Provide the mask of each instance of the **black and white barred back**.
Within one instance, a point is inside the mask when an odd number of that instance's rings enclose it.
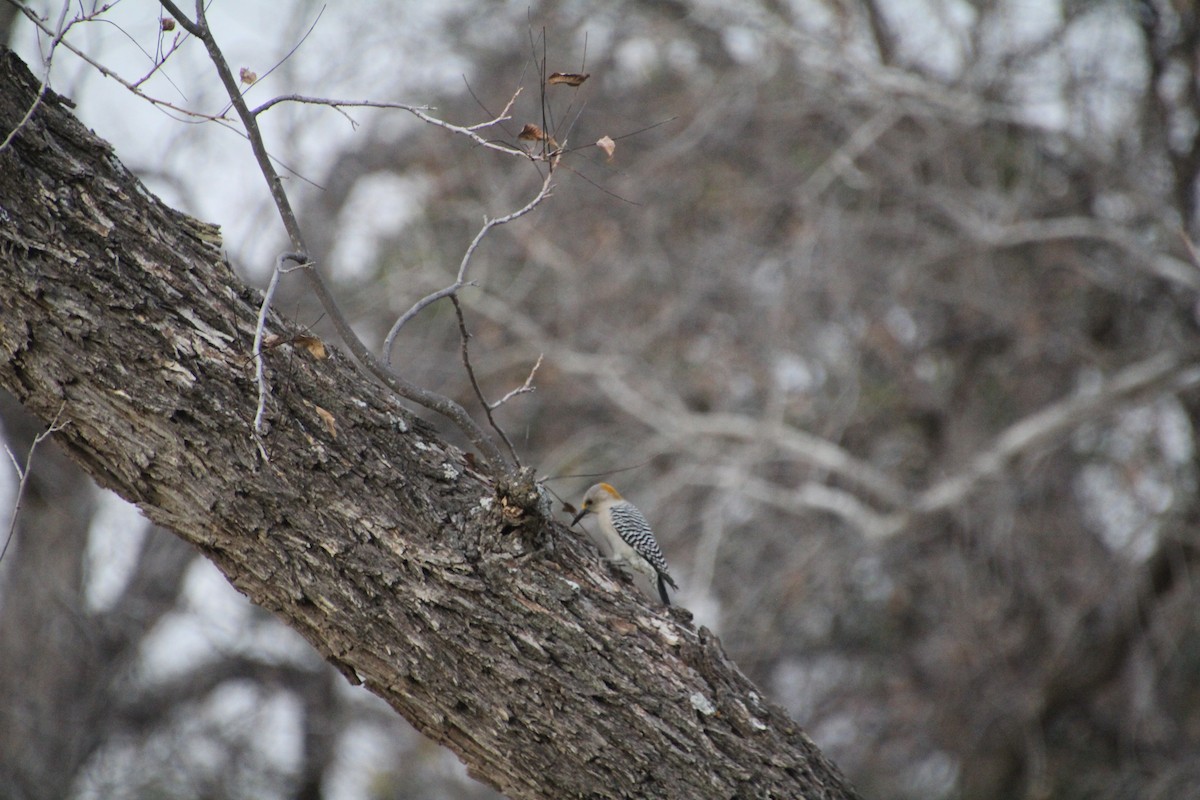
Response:
[[[616,503],[611,509],[612,520],[615,528],[623,540],[647,560],[667,583],[674,588],[678,588],[670,576],[664,556],[645,517],[634,505],[627,503]]]

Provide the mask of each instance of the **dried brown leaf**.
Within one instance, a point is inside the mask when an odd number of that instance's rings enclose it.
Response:
[[[518,139],[525,141],[536,142],[545,142],[550,149],[557,150],[559,146],[553,137],[547,135],[538,125],[531,123],[526,123],[518,135]]]
[[[504,520],[511,524],[519,524],[524,516],[524,512],[519,506],[508,503],[507,498],[501,498],[500,509],[501,515]]]
[[[169,32],[174,30],[176,26],[176,21],[172,18],[168,17],[160,18],[160,29],[165,32]]]
[[[326,349],[323,343],[318,337],[302,334],[295,337],[293,343],[305,349],[315,358],[319,360],[325,360],[328,356]]]
[[[314,408],[325,424],[330,434],[333,438],[337,438],[336,420],[333,414],[322,407],[314,405]]]
[[[248,84],[252,84],[258,80],[257,74],[247,68],[243,67],[239,69],[239,76],[242,83]]]
[[[596,144],[606,155],[607,161],[612,162],[615,149],[615,141],[610,137],[606,135],[597,140]]]
[[[532,123],[526,123],[518,135],[518,139],[525,141],[545,141],[546,135],[540,127]]]
[[[578,87],[590,77],[590,73],[563,73],[555,72],[548,77],[547,82],[550,85],[562,84],[574,87]]]

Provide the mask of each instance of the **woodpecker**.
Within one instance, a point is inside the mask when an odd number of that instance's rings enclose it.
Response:
[[[616,564],[633,579],[636,586],[652,600],[660,600],[665,605],[670,605],[667,589],[668,584],[677,591],[678,587],[668,573],[668,568],[661,550],[645,517],[633,504],[626,500],[609,483],[597,483],[587,491],[581,509],[571,522],[574,526],[589,512],[597,515],[599,531],[588,535],[606,560]]]

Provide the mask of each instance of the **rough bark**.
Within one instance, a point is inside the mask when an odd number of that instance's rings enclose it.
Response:
[[[148,517],[201,549],[240,591],[297,630],[350,679],[364,683],[428,736],[456,751],[473,775],[512,797],[854,797],[853,791],[795,723],[763,697],[727,658],[712,633],[691,627],[687,614],[650,608],[601,568],[563,526],[545,517],[531,484],[496,485],[335,351],[324,361],[286,344],[267,352],[271,463],[262,463],[250,435],[257,400],[250,349],[259,295],[239,282],[222,258],[218,230],[163,206],[125,170],[108,147],[72,118],[63,100],[51,93],[0,159],[0,382],[39,417],[67,423],[55,440],[98,481],[139,506]],[[0,50],[0,130],[11,131],[34,100],[38,82],[13,54]],[[273,316],[269,331],[286,334],[287,325]]]

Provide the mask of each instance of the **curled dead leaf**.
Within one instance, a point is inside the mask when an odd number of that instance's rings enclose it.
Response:
[[[540,127],[532,123],[526,123],[518,135],[518,139],[523,141],[538,142],[546,142],[549,147],[553,149],[558,149],[558,144],[552,136],[548,136]]]
[[[313,357],[319,360],[325,360],[328,356],[327,351],[321,340],[314,336],[302,334],[295,337],[294,343],[308,351]]]
[[[519,506],[509,503],[507,498],[501,497],[500,510],[502,518],[509,524],[519,524],[524,516],[524,512]]]
[[[160,29],[165,32],[169,32],[175,30],[176,22],[172,17],[162,17],[160,20]]]
[[[248,84],[252,84],[258,80],[257,74],[247,68],[243,67],[239,69],[239,76],[242,83]]]
[[[606,155],[608,161],[611,162],[615,151],[615,141],[610,137],[606,135],[597,140],[596,144]]]
[[[333,414],[322,407],[314,405],[315,410],[325,424],[330,434],[333,438],[337,438],[336,420]]]
[[[578,87],[590,77],[590,73],[563,73],[555,72],[548,77],[547,82],[550,85],[562,84],[574,87]]]
[[[531,123],[526,123],[518,135],[519,139],[525,141],[541,141],[545,140],[546,136],[543,130],[535,124]]]

